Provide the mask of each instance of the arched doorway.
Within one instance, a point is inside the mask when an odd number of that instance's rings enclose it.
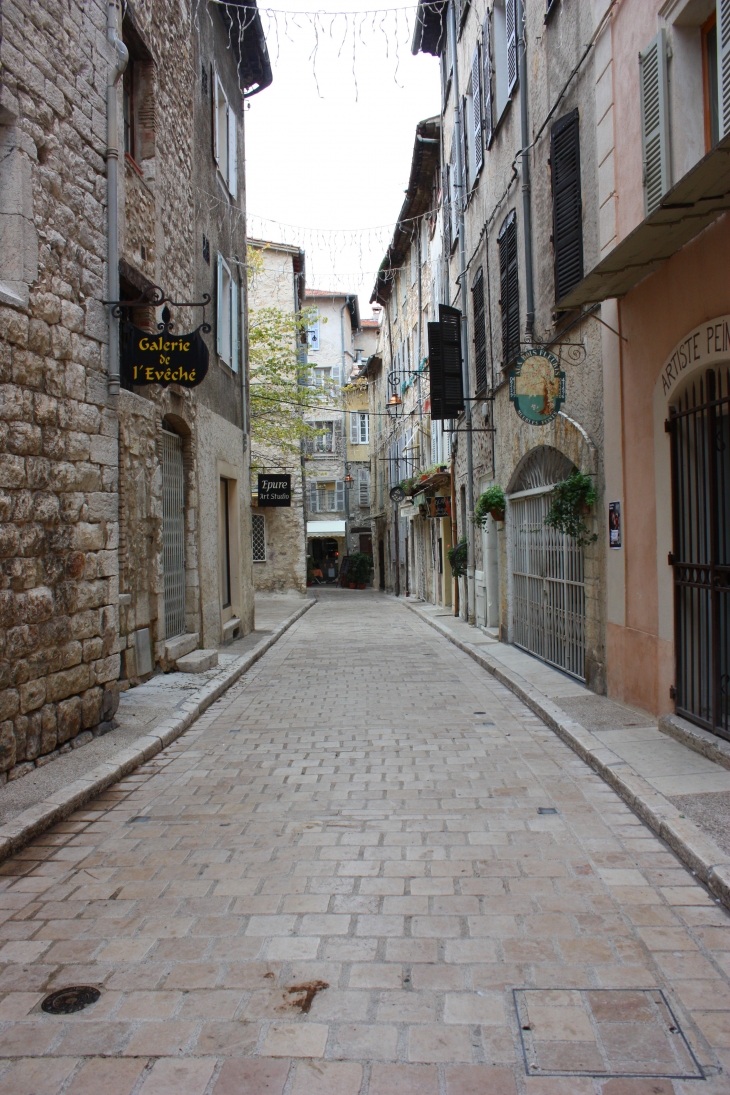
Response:
[[[730,738],[730,366],[724,365],[697,373],[669,407],[672,461],[673,550],[670,560],[673,568],[675,622],[676,712],[726,738]]]
[[[549,493],[552,487],[576,470],[571,460],[552,446],[543,445],[531,450],[521,462],[513,476],[508,494],[508,512],[510,543],[511,639],[514,644],[581,680],[586,678],[586,618],[583,551],[575,540],[545,525],[544,520],[550,509]]]

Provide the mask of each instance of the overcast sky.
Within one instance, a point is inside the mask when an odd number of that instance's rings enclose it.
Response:
[[[273,85],[247,101],[246,124],[247,196],[250,235],[300,245],[307,253],[307,282],[311,287],[358,292],[362,317],[370,316],[369,297],[407,187],[416,123],[439,112],[438,60],[409,52],[414,9],[357,17],[364,0],[329,0],[328,11],[348,11],[349,19],[339,17],[331,27],[329,16],[318,18],[319,44],[314,60],[315,32],[312,16],[286,16],[261,9],[274,76]],[[315,7],[311,0],[279,0],[288,11],[307,11]]]

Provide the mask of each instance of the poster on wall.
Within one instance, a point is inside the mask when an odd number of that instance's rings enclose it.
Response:
[[[609,546],[612,548],[621,548],[622,544],[621,539],[621,505],[620,501],[609,502]]]
[[[516,366],[509,374],[509,396],[519,417],[527,423],[540,426],[546,425],[555,419],[566,397],[566,387],[565,374],[561,369],[559,360],[548,350],[539,347],[526,349],[517,359]]]

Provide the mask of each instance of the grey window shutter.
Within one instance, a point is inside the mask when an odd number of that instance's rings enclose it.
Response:
[[[359,444],[359,416],[358,412],[352,411],[350,413],[350,444]]]
[[[475,178],[479,173],[483,164],[482,123],[482,104],[480,50],[478,43],[474,50],[472,65],[472,135],[474,147],[474,166]]]
[[[553,207],[553,239],[556,301],[561,300],[583,277],[583,247],[579,122],[579,113],[576,109],[551,126],[551,164]]]
[[[223,260],[221,252],[217,253],[217,275],[216,316],[216,334],[217,352],[220,357],[223,352],[223,337],[224,331],[223,318],[224,314],[223,299],[224,288],[223,287]]]
[[[458,213],[459,205],[458,182],[456,168],[456,141],[455,136],[452,141],[451,158],[449,167],[450,189],[450,241],[452,248],[458,236]]]
[[[498,240],[500,267],[500,287],[501,295],[500,304],[502,321],[503,367],[506,367],[519,352],[520,344],[519,280],[518,275],[518,248],[516,218],[514,210],[507,218],[501,229]]]
[[[345,510],[345,486],[344,481],[337,480],[336,483],[336,492],[335,507],[336,511],[341,512]]]
[[[479,269],[472,288],[473,306],[476,392],[486,389],[487,383],[487,358],[484,283],[483,270]]]
[[[312,514],[318,512],[318,492],[316,483],[310,481],[309,486],[309,510]]]
[[[466,207],[469,191],[470,182],[469,175],[467,129],[468,122],[467,117],[467,99],[464,95],[461,102],[460,112],[461,155],[462,163],[462,173],[460,198],[462,203],[462,208]]]
[[[659,205],[662,197],[671,186],[669,146],[667,64],[665,32],[663,27],[640,57],[640,75],[643,171],[645,206],[645,212],[648,217]]]
[[[718,82],[719,104],[718,112],[719,124],[719,133],[721,138],[730,133],[730,0],[716,0],[716,13],[718,60]]]
[[[517,55],[517,25],[516,0],[506,0],[507,75],[508,79],[507,92],[510,96],[517,83],[518,74]]]
[[[440,323],[430,321],[427,325],[427,335],[429,363],[430,397],[431,417],[433,421],[445,419],[443,401],[443,365],[441,351]]]
[[[368,470],[363,468],[359,473],[359,506],[366,508],[370,506],[370,474]]]
[[[461,328],[462,314],[460,310],[444,305],[439,305],[439,316],[440,338],[442,367],[443,418],[456,418],[464,409],[464,399],[462,365]]]
[[[490,148],[493,137],[493,78],[491,48],[491,16],[489,11],[485,17],[483,28],[482,52],[483,70],[484,128],[484,139],[486,150]]]
[[[450,250],[451,245],[450,224],[451,220],[450,207],[450,169],[448,164],[442,168],[442,203],[443,225],[447,254]]]

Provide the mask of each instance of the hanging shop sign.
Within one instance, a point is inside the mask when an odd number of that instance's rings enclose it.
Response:
[[[291,507],[291,475],[258,474],[258,497],[257,501],[258,507]]]
[[[205,324],[188,334],[173,334],[167,329],[153,333],[141,329],[130,323],[122,323],[122,353],[121,357],[122,377],[135,386],[153,384],[164,386],[175,383],[188,388],[197,387],[208,373],[209,352],[200,332],[210,325]]]
[[[406,494],[402,486],[397,485],[389,490],[389,496],[392,501],[399,503],[405,500]]]
[[[560,369],[560,362],[551,352],[542,348],[529,348],[518,357],[515,369],[510,372],[510,399],[514,404],[517,414],[526,422],[536,425],[546,425],[555,419],[566,397],[565,373]]]
[[[451,498],[443,496],[434,496],[426,499],[425,505],[426,511],[426,516],[434,519],[451,517]]]

